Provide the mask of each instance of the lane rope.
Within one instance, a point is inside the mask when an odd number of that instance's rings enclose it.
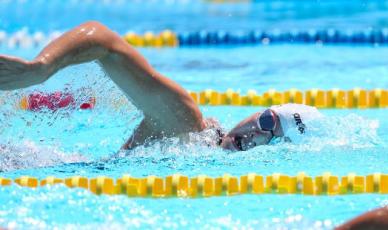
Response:
[[[348,109],[355,108],[359,109],[376,108],[388,108],[388,90],[380,89],[365,90],[358,88],[350,90],[333,89],[329,90],[311,89],[303,92],[297,89],[292,89],[282,92],[271,89],[259,95],[255,90],[248,90],[246,95],[230,89],[225,92],[220,92],[210,89],[197,92],[188,91],[190,95],[195,102],[200,105],[219,106],[261,106],[266,107],[279,104],[294,103],[310,105],[322,109],[326,108],[335,109]],[[98,103],[98,97],[93,93],[89,91],[89,96],[78,98],[70,93],[57,91],[52,93],[34,92],[24,96],[17,103],[19,108],[23,110],[38,111],[45,109],[54,110],[70,107],[74,109],[93,109]],[[118,108],[122,106],[127,101],[123,95],[122,98],[112,98],[111,106]],[[76,101],[81,105],[75,106]]]
[[[189,92],[194,101],[201,105],[211,105],[215,106],[220,105],[243,106],[267,106],[290,103],[294,103],[310,105],[319,108],[358,108],[362,109],[367,108],[384,108],[388,107],[388,91],[383,89],[363,90],[365,89],[356,88],[348,91],[337,89],[326,90],[316,89],[310,89],[303,92],[297,89],[291,89],[281,92],[271,89],[259,95],[255,90],[248,90],[247,95],[242,95],[234,90],[230,89],[225,92],[218,92],[210,89],[199,92]]]
[[[288,43],[307,43],[330,44],[388,44],[388,28],[383,29],[355,31],[346,30],[348,31],[331,29],[319,30],[312,29],[310,30],[295,30],[283,31],[279,30],[265,31],[256,30],[235,32],[215,31],[203,31],[182,33],[178,33],[177,35],[180,46],[222,45],[232,45],[255,44]]]
[[[126,195],[129,197],[146,197],[159,198],[178,197],[197,198],[217,196],[227,196],[247,194],[289,194],[312,195],[340,195],[369,193],[388,194],[388,174],[374,173],[366,176],[362,176],[351,173],[345,176],[339,177],[327,172],[315,177],[311,177],[300,171],[296,176],[292,176],[276,173],[266,176],[259,175],[255,173],[250,173],[239,177],[228,174],[218,177],[210,177],[205,175],[201,175],[190,177],[178,174],[171,175],[163,178],[152,175],[142,178],[133,177],[129,175],[124,175],[120,178],[116,179],[104,176],[100,176],[95,178],[89,178],[81,176],[75,176],[67,178],[58,178],[51,176],[41,180],[30,176],[22,176],[13,180],[5,178],[0,178],[0,186],[5,186],[18,185],[23,187],[36,188],[40,186],[63,184],[71,188],[81,188],[86,189],[97,195],[105,194],[108,195]]]
[[[388,28],[371,29],[355,31],[347,30],[326,29],[318,30],[313,29],[307,30],[272,30],[268,31],[260,30],[238,31],[211,31],[175,32],[171,30],[165,30],[159,33],[149,31],[142,33],[129,32],[122,36],[127,42],[137,47],[168,47],[191,46],[207,46],[230,45],[268,44],[279,43],[290,43],[333,44],[367,44],[380,45],[388,44]],[[4,31],[0,31],[0,46],[4,45],[10,48],[28,48],[42,46],[46,44],[50,41],[60,36],[63,32],[57,31],[46,34],[40,31],[30,34],[24,29],[12,34],[8,34]]]

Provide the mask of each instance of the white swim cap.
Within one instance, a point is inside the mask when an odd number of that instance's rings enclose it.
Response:
[[[283,132],[284,136],[289,138],[293,141],[299,137],[309,132],[309,125],[310,121],[319,118],[323,116],[315,107],[299,104],[293,104],[289,104],[279,105],[270,107],[270,109],[274,111],[279,117]]]

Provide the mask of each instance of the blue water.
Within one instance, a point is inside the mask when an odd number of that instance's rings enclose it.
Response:
[[[50,174],[61,178],[76,175],[83,175],[89,177],[104,175],[117,178],[126,173],[139,177],[150,175],[166,176],[177,172],[191,176],[202,174],[217,176],[227,172],[237,176],[252,172],[266,175],[276,172],[294,175],[302,170],[313,177],[328,171],[341,176],[353,172],[364,175],[376,172],[388,173],[387,162],[388,123],[385,109],[351,110],[321,110],[326,117],[322,122],[320,136],[300,145],[290,144],[278,144],[259,147],[246,152],[230,153],[192,141],[183,145],[175,139],[159,142],[147,148],[141,147],[131,151],[126,157],[110,160],[141,119],[141,113],[123,99],[121,92],[101,71],[96,64],[92,63],[68,68],[58,73],[43,85],[11,92],[2,92],[0,98],[8,100],[1,107],[2,126],[0,133],[2,142],[7,144],[0,157],[1,176],[13,178],[23,175],[31,175],[42,179]],[[281,196],[255,196],[221,197],[206,199],[171,199],[165,200],[129,199],[124,196],[109,197],[105,196],[98,197],[82,190],[70,190],[63,186],[33,190],[13,186],[9,188],[0,188],[0,225],[9,226],[51,228],[55,226],[73,228],[82,227],[89,228],[114,226],[120,228],[124,226],[155,227],[226,227],[241,226],[257,228],[330,228],[357,214],[388,203],[387,195],[358,195],[331,197]],[[281,91],[295,86],[302,90],[318,86],[323,89],[337,88],[350,89],[359,86],[369,89],[378,87],[386,88],[388,80],[385,63],[386,49],[373,47],[291,46],[282,45],[237,48],[161,49],[144,49],[140,50],[157,69],[190,90],[199,90],[211,88],[221,91],[231,87],[242,92],[255,88],[259,93],[273,87]],[[91,93],[97,97],[97,107],[91,111],[60,110],[54,113],[48,111],[39,113],[26,112],[17,109],[16,101],[23,95],[35,89],[46,91],[65,90],[75,91],[84,86],[88,86]],[[205,115],[219,119],[225,129],[229,129],[241,119],[263,108],[253,107],[214,107],[204,106],[200,108]],[[31,60],[39,50],[5,50],[1,53],[20,55]]]
[[[129,30],[140,32],[148,30],[160,31],[168,28],[176,31],[223,30],[227,31],[261,29],[269,30],[276,29],[312,29],[335,28],[344,30],[355,29],[381,28],[388,26],[388,0],[327,0],[323,1],[309,0],[273,0],[269,1],[253,0],[251,4],[242,3],[232,4],[213,4],[200,0],[152,0],[148,1],[132,0],[70,0],[66,1],[56,0],[47,1],[43,0],[1,0],[0,13],[0,28],[12,33],[25,27],[32,32],[39,31],[65,30],[88,20],[98,20],[103,22],[120,33],[124,33]]]
[[[245,152],[230,153],[194,140],[185,144],[174,138],[136,149],[119,158],[111,158],[141,120],[142,114],[125,99],[119,90],[103,73],[94,62],[68,68],[58,73],[44,84],[21,90],[0,93],[0,177],[16,178],[26,174],[42,179],[49,175],[62,178],[74,175],[92,177],[103,175],[117,178],[125,174],[141,177],[150,175],[165,176],[176,173],[192,176],[203,174],[218,176],[228,173],[238,176],[251,172],[266,175],[276,172],[294,175],[302,170],[313,177],[328,171],[340,176],[353,172],[363,176],[375,172],[388,173],[388,130],[387,109],[349,110],[320,110],[326,116],[317,125],[319,135],[299,144],[281,143],[258,147]],[[360,213],[388,204],[388,196],[372,194],[326,197],[317,197],[294,195],[249,195],[200,199],[131,199],[124,196],[96,196],[82,189],[70,189],[60,185],[32,190],[16,186],[0,187],[0,227],[19,228],[66,228],[70,229],[123,228],[202,228],[329,229]],[[111,5],[89,1],[68,1],[66,5],[59,1],[0,1],[0,29],[11,33],[26,27],[31,31],[65,30],[85,20],[98,19],[121,33],[131,30],[140,31],[170,28],[182,31],[209,29],[233,30],[237,29],[300,28],[324,28],[355,29],[380,28],[387,25],[387,2],[380,1],[269,1],[252,4],[208,4],[201,1],[170,1],[158,1],[142,4],[137,1],[112,1]],[[243,93],[252,88],[261,93],[271,88],[281,91],[291,88],[303,90],[314,88],[329,89],[333,88],[350,89],[358,86],[367,89],[388,88],[388,47],[363,46],[278,45],[233,47],[158,49],[138,49],[156,69],[189,90],[198,91],[209,88],[221,91],[232,88]],[[17,103],[22,96],[34,90],[49,92],[56,90],[67,90],[79,96],[79,88],[88,88],[85,94],[95,96],[97,100],[96,108],[90,111],[76,111],[65,109],[56,111],[28,112],[18,109]],[[264,108],[256,107],[201,106],[204,116],[217,118],[225,129],[229,129],[246,116]],[[10,49],[0,45],[0,53],[32,59],[41,49]],[[207,135],[194,135],[193,140]]]

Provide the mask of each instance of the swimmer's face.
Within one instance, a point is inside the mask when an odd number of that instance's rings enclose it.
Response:
[[[269,143],[273,137],[272,133],[269,131],[265,131],[260,129],[257,124],[257,119],[260,113],[256,113],[245,119],[236,125],[228,134],[223,137],[221,145],[222,148],[234,151],[244,151],[259,145],[263,145]]]

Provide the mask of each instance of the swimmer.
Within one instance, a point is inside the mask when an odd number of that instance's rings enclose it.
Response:
[[[336,230],[384,230],[388,229],[388,206],[385,206],[362,214],[348,221],[340,226],[334,229]]]
[[[247,150],[255,146],[267,144],[276,137],[284,137],[292,140],[292,135],[302,135],[307,132],[306,119],[320,115],[316,108],[303,105],[289,104],[272,107],[262,112],[255,113],[242,121],[228,133],[224,134],[215,119],[205,119],[196,104],[185,90],[175,82],[164,76],[151,67],[145,59],[136,50],[117,34],[98,22],[87,22],[67,32],[47,45],[35,59],[30,61],[8,56],[0,55],[0,90],[12,90],[31,86],[42,83],[60,70],[68,66],[93,61],[97,61],[103,70],[137,108],[143,112],[144,118],[129,139],[121,148],[126,149],[131,149],[137,146],[145,144],[149,141],[156,140],[166,137],[181,137],[191,132],[198,132],[211,128],[216,129],[217,137],[215,142],[223,148],[234,151]]]

